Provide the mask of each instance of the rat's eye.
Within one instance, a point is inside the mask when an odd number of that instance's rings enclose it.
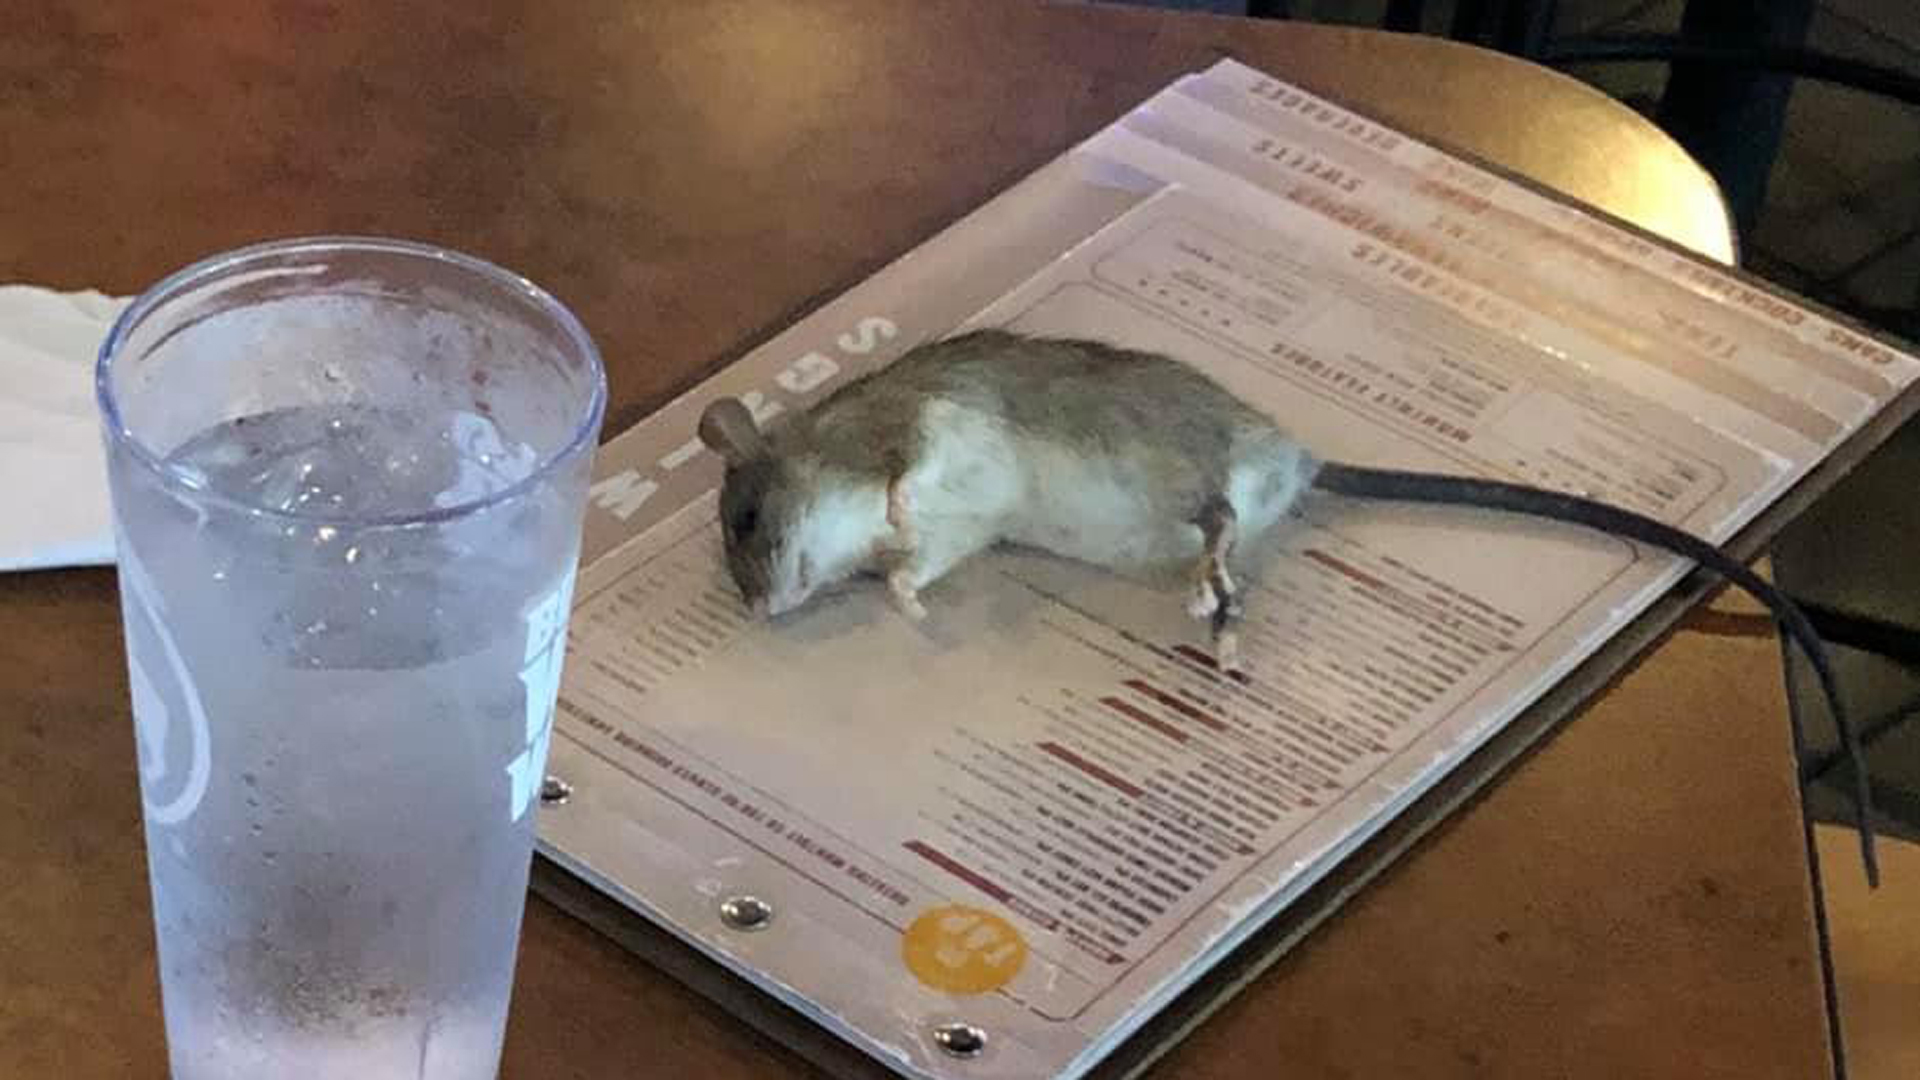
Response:
[[[748,507],[737,515],[734,522],[734,531],[741,537],[751,536],[757,525],[758,516],[756,508]]]

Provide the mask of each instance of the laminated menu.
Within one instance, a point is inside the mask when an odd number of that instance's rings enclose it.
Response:
[[[1689,565],[1658,551],[1562,525],[1474,512],[1311,497],[1246,586],[1240,669],[1221,670],[1204,631],[1168,588],[1029,551],[1000,550],[970,561],[924,593],[924,623],[898,616],[881,586],[847,589],[771,624],[750,619],[724,569],[715,505],[722,463],[695,438],[701,409],[728,394],[772,424],[919,344],[977,327],[1090,338],[1165,353],[1218,379],[1326,459],[1492,477],[1586,493],[1722,542],[1744,527],[1891,402],[1920,361],[1796,301],[1229,60],[1183,79],[602,448],[547,770],[572,792],[540,818],[542,853],[587,884],[898,1073],[918,1078],[1080,1077],[1681,580]]]

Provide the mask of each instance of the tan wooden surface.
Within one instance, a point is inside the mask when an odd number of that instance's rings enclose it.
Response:
[[[1719,258],[1732,252],[1723,208],[1703,173],[1646,122],[1576,83],[1509,60],[1430,40],[1286,23],[1259,24],[1079,5],[957,0],[563,4],[20,3],[0,36],[0,279],[131,292],[193,257],[266,236],[331,231],[391,233],[455,245],[530,274],[578,309],[609,360],[617,432],[819,295],[854,281],[1182,73],[1227,53],[1488,158]],[[1823,1073],[1829,1059],[1805,853],[1774,643],[1682,632],[1174,1051],[1152,1075],[1213,1080],[1300,1076],[1804,1077]],[[112,575],[90,570],[0,578],[0,1077],[145,1078],[165,1075],[127,696]],[[507,1078],[817,1076],[794,1056],[538,900],[528,916],[504,1074]]]

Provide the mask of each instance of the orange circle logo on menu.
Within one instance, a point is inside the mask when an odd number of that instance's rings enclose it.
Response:
[[[924,911],[903,933],[902,959],[914,976],[930,988],[955,993],[985,993],[1007,985],[1019,972],[1027,959],[1028,947],[1020,932],[1005,919],[989,911],[963,905],[949,905]]]

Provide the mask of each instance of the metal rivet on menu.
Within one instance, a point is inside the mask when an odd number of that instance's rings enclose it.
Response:
[[[542,783],[539,796],[542,804],[546,806],[555,806],[564,804],[569,801],[573,792],[572,786],[560,778],[553,776],[546,776]]]
[[[952,1022],[941,1024],[933,1029],[932,1038],[941,1051],[955,1058],[973,1058],[982,1053],[986,1047],[987,1035],[984,1030],[971,1024]]]
[[[719,911],[722,921],[735,930],[752,931],[762,929],[772,921],[774,910],[767,902],[749,895],[736,895],[723,900],[719,906]]]

